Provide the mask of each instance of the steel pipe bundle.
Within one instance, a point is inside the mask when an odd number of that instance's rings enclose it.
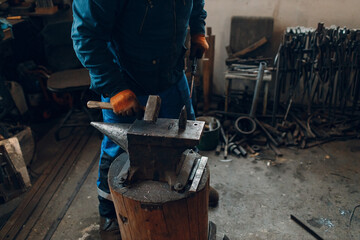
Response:
[[[343,28],[332,26],[329,28],[325,28],[323,23],[319,23],[317,29],[300,27],[289,28],[284,32],[283,40],[278,52],[276,60],[277,71],[276,76],[274,110],[274,115],[277,113],[279,104],[284,104],[285,108],[291,110],[292,105],[301,106],[305,112],[309,115],[316,111],[320,111],[327,116],[328,119],[334,119],[337,114],[344,114],[355,115],[359,109],[360,77],[360,30]]]

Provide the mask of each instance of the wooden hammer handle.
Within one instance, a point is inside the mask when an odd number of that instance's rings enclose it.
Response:
[[[113,110],[113,108],[111,104],[107,102],[92,101],[88,101],[87,103],[87,107],[93,109],[106,109]]]
[[[156,122],[160,111],[161,101],[160,96],[150,95],[148,99],[148,101],[146,107],[140,106],[140,110],[135,114],[138,119],[142,119],[146,122]],[[113,110],[113,108],[111,104],[107,102],[92,101],[88,101],[87,103],[87,107],[93,109],[106,109]]]

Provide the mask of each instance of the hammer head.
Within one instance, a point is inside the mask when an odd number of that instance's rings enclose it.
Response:
[[[144,121],[146,122],[150,122],[154,123],[157,121],[160,110],[161,104],[161,98],[159,97],[160,96],[150,95],[147,102],[144,115]]]

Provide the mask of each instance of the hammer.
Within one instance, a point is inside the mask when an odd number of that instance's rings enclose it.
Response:
[[[159,96],[155,95],[150,95],[145,108],[144,116],[143,120],[147,122],[151,122],[155,123],[157,120],[160,111],[161,103],[161,99]],[[107,102],[92,101],[88,101],[87,103],[87,107],[91,109],[104,109],[113,110],[113,108],[111,104]]]

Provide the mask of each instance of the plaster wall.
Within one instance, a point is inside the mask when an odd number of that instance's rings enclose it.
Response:
[[[275,56],[283,31],[289,26],[297,26],[316,27],[318,22],[324,22],[326,26],[334,25],[343,26],[350,28],[360,28],[360,13],[359,15],[360,4],[359,0],[263,0],[205,0],[206,4],[205,8],[208,12],[207,25],[211,27],[214,35],[216,35],[215,55],[214,90],[216,94],[223,94],[224,90],[224,72],[226,68],[225,61],[227,55],[225,50],[225,46],[229,45],[230,29],[231,16],[261,16],[274,18],[274,33],[272,41],[272,47]]]

